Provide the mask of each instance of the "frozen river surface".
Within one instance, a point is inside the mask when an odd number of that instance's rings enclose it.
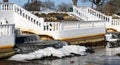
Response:
[[[105,48],[101,47],[103,48],[100,47],[95,49],[95,53],[86,55],[87,56],[82,56],[68,57],[62,59],[48,60],[35,60],[27,62],[17,62],[13,61],[3,60],[0,61],[0,65],[120,65],[120,57],[116,56],[106,56]]]

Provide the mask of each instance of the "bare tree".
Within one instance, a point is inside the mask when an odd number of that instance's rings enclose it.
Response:
[[[42,3],[42,7],[48,9],[54,9],[55,7],[55,6],[54,2],[52,2],[49,0],[46,1]]]
[[[95,7],[98,7],[102,5],[104,5],[102,4],[106,1],[104,0],[88,0],[91,2],[97,6]]]
[[[29,11],[40,11],[40,7],[42,2],[37,0],[30,0],[33,2],[31,2],[28,0],[28,3],[24,4],[24,8]]]
[[[61,4],[57,6],[59,12],[60,11],[66,11],[64,12],[70,11],[70,8],[72,8],[72,4],[61,3]]]
[[[71,0],[73,1],[73,5],[77,5],[78,0]]]
[[[104,3],[108,1],[109,0],[81,0],[85,2],[88,1],[92,3],[92,7],[93,9],[93,4],[96,5],[96,8],[100,8],[98,7],[104,4]]]
[[[3,0],[3,2],[9,2],[9,0]]]
[[[117,9],[115,11],[114,9],[115,13],[120,13],[120,0],[111,0],[107,3],[110,5],[115,8]]]
[[[100,11],[110,15],[119,13],[120,15],[120,3],[119,5],[120,0],[111,0],[107,1],[104,5],[100,6],[99,10],[102,10]]]

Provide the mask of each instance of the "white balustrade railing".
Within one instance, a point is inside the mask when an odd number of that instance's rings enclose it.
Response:
[[[66,30],[74,30],[78,29],[78,25],[79,23],[75,21],[71,21],[73,22],[61,22],[62,28],[60,29],[65,31]]]
[[[88,13],[91,15],[98,17],[100,19],[111,23],[112,19],[112,17],[110,16],[108,16],[104,14],[93,9],[88,7]]]
[[[110,23],[112,22],[112,17],[110,16],[108,16],[104,14],[93,9],[88,7],[84,7],[80,6],[82,7],[73,6],[73,12],[78,15],[79,15],[79,18],[80,16],[83,20],[87,21],[94,20],[102,20],[106,21]]]
[[[6,3],[0,3],[0,10],[4,10],[5,11],[9,10],[13,10],[13,3],[8,3],[10,4]]]
[[[0,25],[0,36],[5,36],[14,35],[14,31],[15,27],[14,29],[15,25],[13,24],[4,24]]]
[[[60,30],[60,23],[58,22],[44,22],[43,27],[44,29],[42,30],[47,31],[56,31]]]
[[[29,12],[23,8],[15,4],[11,3],[0,3],[0,10],[5,11],[11,10],[18,14],[24,18],[25,18],[30,21],[36,25],[40,27],[42,22],[44,22],[44,19],[42,18],[40,18]]]
[[[59,31],[74,30],[81,29],[90,28],[94,28],[94,27],[99,25],[95,24],[96,22],[92,22],[92,21],[87,22],[89,17],[86,11],[87,9],[86,7],[85,10],[81,10],[85,8],[84,7],[82,8],[78,8],[75,6],[73,6],[74,10],[73,8],[75,14],[79,15],[77,16],[83,19],[85,23],[83,25],[82,23],[84,22],[74,22],[76,21],[70,22],[44,22],[44,19],[42,18],[40,18],[34,15],[23,8],[15,4],[9,3],[0,3],[0,10],[6,11],[7,10],[12,10],[13,11],[24,18],[28,20],[34,24],[38,26],[40,27],[38,28],[43,28],[43,31]],[[88,9],[89,14],[93,15],[93,13],[90,13],[93,11],[90,9]],[[110,22],[110,18],[108,17],[102,17],[106,19],[104,20],[109,20]],[[100,26],[102,27],[101,24]],[[98,23],[98,20],[97,22]]]
[[[91,21],[87,22],[89,21],[83,22],[79,22],[74,21],[70,22],[44,22],[44,31],[61,31],[74,30],[83,29],[96,28],[105,27],[105,23],[102,22],[104,21]]]
[[[116,26],[120,26],[120,19],[112,19],[112,24],[110,25]]]
[[[82,19],[86,21],[88,21],[88,18],[86,13],[81,9],[75,6],[73,6],[73,10],[74,14],[75,14]]]
[[[42,18],[40,18],[31,13],[19,6],[15,4],[14,5],[14,11],[23,17],[32,22],[38,26],[41,26],[41,23],[45,20]]]

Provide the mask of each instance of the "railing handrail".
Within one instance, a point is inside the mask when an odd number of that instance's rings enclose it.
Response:
[[[108,17],[110,17],[106,15],[93,9],[88,7],[87,8],[91,10],[104,16]],[[88,11],[88,13],[89,13],[89,12]]]
[[[99,18],[108,22],[111,22],[112,20],[111,21],[112,17],[110,16],[108,16],[100,12],[93,9],[89,7],[87,7],[88,9],[88,13],[91,14],[90,11],[91,10],[97,14],[93,15]]]
[[[40,18],[29,12],[23,8],[15,4],[13,5],[21,9],[22,9],[23,13],[24,11],[26,15],[26,12],[28,16],[29,14],[29,16],[34,18],[39,21],[40,21]],[[41,18],[43,19],[42,16]]]
[[[78,7],[74,6],[72,7],[79,12],[81,16],[85,16],[83,17],[87,19],[85,20],[88,20],[88,18],[86,14],[84,14],[86,13],[78,9]],[[78,13],[74,12],[75,14],[80,15]]]
[[[14,26],[16,24],[0,24],[0,26]]]
[[[120,20],[120,19],[111,19],[114,20]]]
[[[14,3],[10,3],[4,2],[0,2],[0,6],[2,4],[16,4]]]
[[[114,14],[112,15],[119,17],[120,20],[120,15]]]

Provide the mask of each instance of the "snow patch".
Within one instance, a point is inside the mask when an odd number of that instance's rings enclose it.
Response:
[[[23,61],[37,59],[41,59],[43,57],[47,57],[52,56],[60,58],[71,55],[71,53],[77,54],[80,55],[84,55],[87,53],[85,52],[87,48],[83,46],[71,45],[67,46],[63,46],[62,48],[58,49],[52,48],[54,47],[49,47],[44,49],[40,49],[34,52],[26,54],[17,54],[8,59],[9,60]]]

